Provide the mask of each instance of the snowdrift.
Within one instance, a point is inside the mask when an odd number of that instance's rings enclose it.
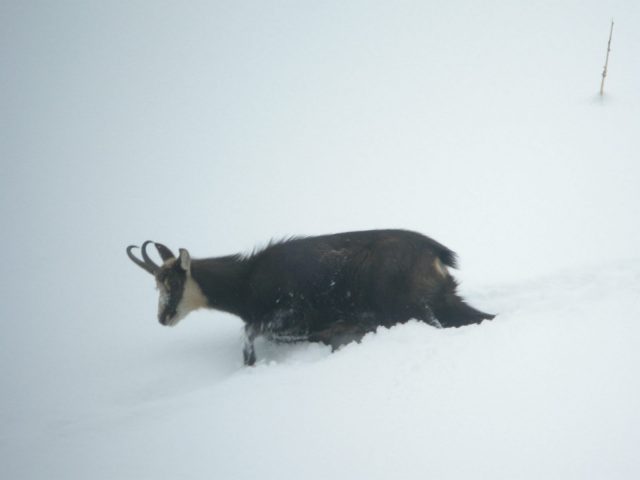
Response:
[[[21,426],[3,434],[6,454],[3,468],[8,478],[221,478],[485,478],[632,478],[638,471],[636,448],[640,441],[640,352],[640,260],[600,268],[571,271],[518,285],[498,286],[471,298],[478,303],[498,306],[500,314],[492,323],[441,331],[415,321],[366,336],[360,344],[351,344],[332,354],[327,347],[315,344],[275,345],[264,342],[258,346],[262,359],[254,369],[240,366],[241,324],[231,319],[218,325],[210,319],[187,339],[197,353],[200,369],[182,371],[179,376],[161,376],[162,360],[190,362],[186,346],[164,344],[165,351],[150,357],[134,371],[121,370],[110,386],[119,402],[95,408],[85,405],[65,418],[51,418],[33,435],[16,444]],[[203,334],[215,340],[207,350],[195,348]]]

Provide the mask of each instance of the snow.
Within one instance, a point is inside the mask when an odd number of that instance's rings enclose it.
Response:
[[[640,239],[639,152],[640,4],[626,1],[538,2],[529,4],[454,2],[195,2],[185,5],[3,2],[0,18],[0,121],[0,214],[3,252],[0,353],[0,477],[28,479],[263,478],[637,478],[640,474],[635,445],[640,444]],[[222,313],[197,311],[174,328],[162,328],[155,319],[158,296],[150,276],[128,261],[124,247],[151,238],[174,248],[187,247],[193,257],[242,253],[283,236],[393,227],[413,229],[431,236],[459,253],[462,295],[475,307],[499,315],[491,323],[442,331],[417,322],[376,332],[334,353],[318,344],[275,345],[264,340],[257,343],[258,365],[242,367],[242,322]],[[611,18],[616,19],[604,99],[597,96]]]
[[[607,269],[575,271],[521,284],[493,287],[475,300],[484,305],[494,305],[502,314],[493,322],[461,329],[437,330],[418,322],[379,331],[330,355],[330,348],[314,344],[276,346],[265,342],[257,346],[261,360],[254,369],[240,366],[241,328],[230,319],[219,324],[196,322],[182,338],[166,338],[163,346],[125,358],[105,358],[116,372],[104,378],[100,396],[41,422],[24,419],[5,433],[4,465],[9,477],[100,478],[210,478],[423,478],[426,472],[441,479],[495,476],[502,478],[632,478],[637,470],[636,446],[640,440],[637,346],[640,338],[640,261]]]

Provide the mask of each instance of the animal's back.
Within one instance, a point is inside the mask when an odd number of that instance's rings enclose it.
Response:
[[[400,230],[373,230],[292,239],[271,245],[253,257],[250,300],[256,316],[246,321],[265,325],[266,330],[279,331],[282,337],[295,338],[306,334],[335,337],[338,330],[345,338],[357,331],[357,337],[381,325],[390,325],[413,318],[425,318],[425,304],[446,282],[442,271],[437,271],[436,265],[455,266],[455,253],[439,243],[416,232]]]
[[[454,252],[438,242],[426,236],[416,232],[404,230],[369,230],[340,233],[309,237],[295,237],[281,242],[273,243],[255,256],[261,260],[272,257],[289,265],[295,265],[315,260],[321,262],[328,257],[340,255],[347,258],[385,246],[392,248],[405,249],[415,252],[428,250],[440,259],[444,265],[456,268],[456,256]]]
[[[376,277],[386,277],[396,272],[400,274],[412,268],[420,258],[427,257],[432,261],[437,258],[443,266],[455,267],[456,261],[455,253],[443,245],[430,238],[415,232],[402,230],[372,230],[350,232],[310,237],[295,238],[272,244],[252,257],[252,284],[270,290],[274,288],[282,290],[293,289],[310,293],[340,280],[350,279],[354,282],[365,282]]]

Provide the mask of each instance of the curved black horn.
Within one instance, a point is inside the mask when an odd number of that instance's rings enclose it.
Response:
[[[170,249],[162,244],[158,243],[154,243],[154,244],[160,255],[163,261],[165,262],[170,259],[174,259],[175,257],[176,256],[172,253]]]
[[[134,248],[138,248],[138,247],[134,245],[130,245],[126,249],[128,257],[137,265],[142,268],[149,273],[153,275],[155,274],[156,269],[150,265],[142,261],[133,255],[132,251]]]
[[[160,268],[149,256],[146,251],[147,247],[150,243],[155,243],[149,239],[142,244],[141,251],[142,257],[145,263],[152,269],[154,274]]]

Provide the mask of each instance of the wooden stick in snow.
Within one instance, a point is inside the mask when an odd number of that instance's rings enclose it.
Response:
[[[604,67],[602,74],[602,78],[600,90],[600,95],[603,96],[604,92],[604,87],[605,79],[607,75],[608,63],[609,58],[609,54],[611,50],[611,45],[612,33],[614,24],[613,19],[611,22],[610,33],[609,37],[607,50],[606,59]]]

